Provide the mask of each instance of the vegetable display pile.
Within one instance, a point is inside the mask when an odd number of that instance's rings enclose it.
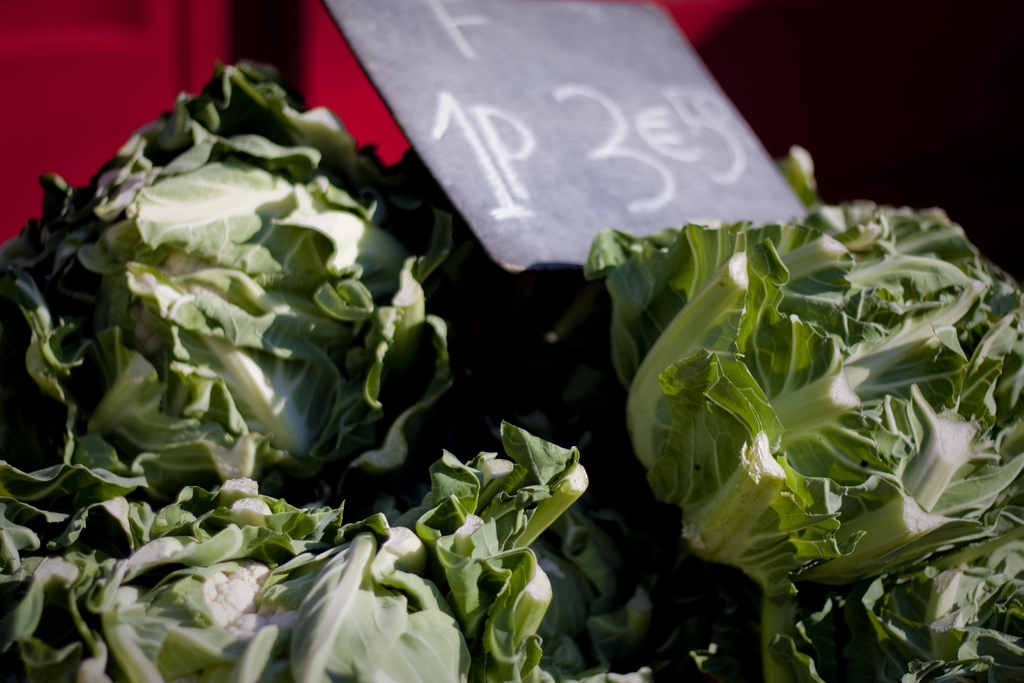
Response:
[[[505,272],[489,260],[414,154],[386,169],[325,109],[306,110],[266,66],[222,66],[200,94],[180,96],[171,111],[135,133],[84,189],[45,176],[43,215],[0,248],[0,668],[10,681],[349,681],[646,683],[652,681],[991,681],[1024,679],[1024,291],[985,259],[942,212],[819,202],[807,157],[797,149],[781,166],[808,209],[786,225],[690,224],[641,238],[617,229],[598,234],[584,269]]]

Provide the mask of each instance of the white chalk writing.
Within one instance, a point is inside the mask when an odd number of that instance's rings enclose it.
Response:
[[[470,108],[468,112],[450,93],[440,92],[438,100],[438,109],[432,134],[433,140],[441,140],[453,122],[461,131],[481,168],[485,180],[499,205],[491,211],[491,216],[498,220],[517,217],[521,218],[532,217],[535,213],[527,206],[530,196],[512,162],[526,161],[534,151],[536,144],[532,131],[514,116],[490,106],[478,105]],[[514,132],[516,139],[511,144],[502,138],[495,123],[501,121]]]

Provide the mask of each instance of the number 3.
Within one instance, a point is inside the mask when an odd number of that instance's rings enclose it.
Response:
[[[658,210],[673,200],[676,192],[676,184],[675,177],[671,170],[655,158],[643,152],[627,148],[624,144],[630,132],[629,120],[616,102],[596,89],[580,85],[565,85],[553,91],[553,98],[560,103],[572,97],[583,97],[593,100],[602,106],[611,118],[612,129],[605,142],[589,152],[588,158],[598,160],[621,158],[635,160],[652,168],[660,175],[663,185],[662,189],[656,196],[631,202],[626,206],[631,213],[650,213]]]

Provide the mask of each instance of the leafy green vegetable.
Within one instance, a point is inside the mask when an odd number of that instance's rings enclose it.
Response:
[[[942,681],[984,676],[991,680],[1011,680],[1024,670],[1024,652],[1019,641],[1023,632],[1020,617],[1022,579],[1021,546],[1016,542],[993,553],[976,565],[929,569],[908,577],[881,578],[857,587],[847,600],[846,615],[853,637],[843,653],[849,668],[849,680],[931,680]]]
[[[44,212],[0,251],[0,666],[31,681],[417,681],[587,683],[678,681],[996,680],[1019,677],[1024,478],[1024,295],[1017,284],[986,261],[942,212],[820,202],[808,154],[796,152],[781,167],[810,212],[794,225],[689,225],[644,237],[609,230],[597,235],[585,272],[548,270],[508,274],[487,258],[415,155],[386,170],[324,109],[304,110],[266,67],[220,67],[201,94],[180,96],[171,111],[135,133],[85,189],[44,176]]]
[[[371,157],[359,153],[339,121],[323,109],[301,112],[268,71],[245,65],[221,68],[200,95],[179,97],[172,111],[135,133],[85,190],[73,190],[56,177],[48,179],[45,215],[2,248],[3,354],[21,393],[61,419],[63,437],[42,439],[11,458],[12,465],[30,469],[60,462],[107,470],[122,476],[144,476],[149,496],[171,499],[181,486],[278,471],[307,478],[329,462],[348,459],[386,442],[386,455],[374,458],[375,467],[396,467],[403,461],[407,431],[449,383],[444,323],[425,314],[423,281],[444,257],[450,240],[446,217],[402,195],[401,177],[385,174]],[[385,413],[382,396],[389,381],[405,390],[390,390],[386,426],[396,432],[382,440],[377,427]],[[5,424],[13,423],[19,406],[4,400]],[[21,347],[23,368],[14,360]]]
[[[939,215],[858,205],[842,215],[828,206],[811,213],[805,225],[688,227],[642,239],[608,231],[595,241],[588,267],[590,277],[605,277],[613,301],[612,350],[620,379],[628,387],[627,422],[636,455],[645,466],[654,497],[680,506],[688,551],[708,560],[738,566],[763,588],[762,635],[765,677],[788,681],[793,663],[780,661],[770,643],[774,634],[793,634],[793,596],[800,581],[842,584],[909,567],[953,547],[1003,534],[1000,517],[1024,464],[1021,449],[1000,448],[1021,417],[1015,411],[1001,411],[995,394],[1012,382],[1023,332],[1021,289],[973,250],[959,229]]]
[[[75,680],[87,670],[105,671],[116,680],[140,681],[202,675],[204,680],[275,680],[318,681],[328,678],[496,682],[527,678],[540,660],[540,638],[535,634],[552,598],[551,583],[528,544],[586,489],[586,476],[575,449],[561,449],[507,424],[501,429],[509,460],[484,452],[464,465],[448,453],[432,468],[432,489],[425,503],[391,525],[382,514],[342,526],[340,508],[297,509],[282,500],[261,496],[253,479],[228,480],[217,492],[190,486],[137,530],[133,552],[120,559],[81,547],[45,558],[30,576],[25,596],[0,625],[0,652],[17,643],[31,680]]]

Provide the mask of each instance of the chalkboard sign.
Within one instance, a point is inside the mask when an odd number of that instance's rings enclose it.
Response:
[[[493,258],[511,271],[540,265],[584,263],[593,236],[606,226],[642,234],[700,219],[783,221],[803,213],[801,206],[752,132],[708,73],[669,16],[652,5],[551,0],[324,0],[336,23],[411,142]]]

